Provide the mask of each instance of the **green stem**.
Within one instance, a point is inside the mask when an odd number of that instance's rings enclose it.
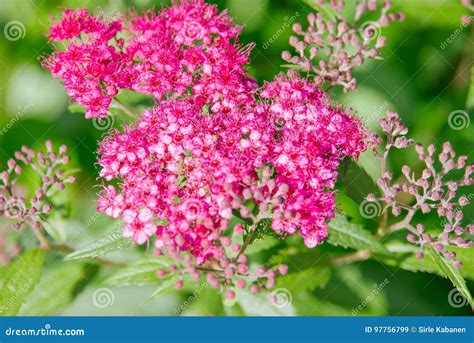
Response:
[[[125,114],[134,119],[138,119],[139,118],[139,114],[133,110],[128,107],[120,101],[119,100],[114,98],[113,101],[116,107],[124,111]]]

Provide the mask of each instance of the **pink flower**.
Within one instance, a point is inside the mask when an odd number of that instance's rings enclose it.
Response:
[[[183,0],[158,13],[131,14],[118,23],[89,16],[86,11],[66,12],[62,21],[53,27],[51,35],[53,40],[72,39],[65,51],[57,51],[45,61],[45,66],[57,77],[62,79],[69,95],[86,109],[86,117],[105,117],[113,98],[123,89],[151,95],[156,99],[156,108],[145,110],[138,120],[121,131],[112,131],[100,144],[99,153],[100,177],[105,181],[98,203],[98,210],[114,218],[122,218],[125,235],[140,244],[154,239],[157,254],[166,254],[181,262],[193,277],[200,276],[196,267],[205,263],[219,270],[229,278],[235,275],[246,276],[249,272],[244,244],[236,243],[233,237],[251,234],[262,221],[271,221],[271,228],[282,236],[299,233],[308,247],[314,247],[327,236],[327,222],[333,217],[335,208],[334,187],[340,161],[349,155],[355,158],[367,148],[364,142],[367,135],[359,120],[342,110],[331,106],[326,94],[314,84],[292,72],[280,75],[259,89],[246,70],[252,45],[243,47],[238,44],[239,30],[225,12],[219,14],[216,6],[206,4],[201,0]],[[276,272],[260,268],[258,278],[266,278],[266,285],[274,285]],[[249,224],[231,229],[231,218],[237,215]],[[220,279],[211,273],[207,276],[212,287],[219,287]],[[249,285],[256,293],[263,286]]]

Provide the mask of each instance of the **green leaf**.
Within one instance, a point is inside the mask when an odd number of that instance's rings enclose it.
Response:
[[[167,277],[159,279],[158,281],[161,282],[151,296],[150,299],[154,299],[160,296],[168,293],[176,289],[175,287],[175,283],[178,278],[178,274],[172,274]],[[155,271],[155,276],[156,274],[156,269]]]
[[[64,230],[61,230],[58,225],[59,224],[57,220],[52,220],[54,221],[43,222],[43,227],[48,234],[49,235],[57,242],[61,244],[65,242],[66,238]]]
[[[336,212],[336,215],[334,219],[329,222],[329,235],[328,242],[331,244],[348,248],[352,248],[358,250],[369,250],[378,253],[389,255],[389,251],[369,232],[363,229],[361,225],[349,222],[346,217]]]
[[[312,291],[318,288],[324,288],[329,280],[331,276],[331,269],[327,266],[316,266],[316,267],[298,271],[293,273],[286,274],[277,278],[277,287],[282,287],[287,289],[294,293],[306,291]]]
[[[131,246],[131,240],[127,238],[123,237],[121,230],[114,230],[113,232],[105,236],[83,248],[72,253],[66,256],[63,260],[69,260],[88,259],[97,257],[102,256],[115,251],[123,250]]]
[[[84,265],[81,263],[74,262],[70,263],[65,263],[46,271],[40,281],[21,308],[20,315],[27,316],[40,316],[56,314],[70,304],[75,297],[74,291],[76,286],[84,275]]]
[[[426,250],[431,257],[439,267],[445,277],[449,278],[453,284],[463,296],[471,305],[471,307],[474,307],[472,296],[468,288],[467,287],[466,282],[460,272],[453,264],[453,263],[447,260],[437,251],[431,246],[427,246]]]
[[[332,7],[325,5],[321,5],[317,4],[316,0],[305,0],[303,1],[311,7],[311,8],[320,13],[324,15],[324,16],[332,21],[335,21],[336,19],[335,15],[334,10]]]
[[[173,263],[173,260],[169,258],[160,256],[161,257],[146,257],[138,261],[133,263],[126,267],[121,269],[104,281],[106,285],[122,286],[139,285],[160,284],[164,281],[161,279],[156,276],[156,271],[161,268],[166,269]]]
[[[397,3],[398,9],[414,22],[418,23],[424,27],[433,27],[433,29],[442,28],[446,30],[457,29],[460,27],[460,18],[466,13],[466,9],[461,5],[461,1],[426,0],[418,0],[416,1],[401,1]],[[441,7],[443,11],[439,11]],[[449,16],[445,14],[449,12]]]
[[[425,272],[444,276],[444,275],[438,264],[431,258],[429,256],[421,260],[415,257],[415,255],[419,248],[411,244],[397,241],[393,241],[386,244],[387,249],[392,253],[392,257],[380,259],[386,264],[414,272]],[[455,247],[449,247],[449,250],[455,252],[458,261],[462,262],[463,266],[459,271],[463,277],[474,281],[474,249],[470,249]]]
[[[267,250],[272,248],[280,243],[280,240],[274,237],[270,236],[267,236],[254,242],[250,244],[246,250],[246,254],[253,254],[258,253],[262,251]]]
[[[340,176],[339,180],[342,186],[342,190],[351,198],[358,204],[361,204],[369,193],[378,194],[378,188],[372,179],[364,169],[351,159],[345,159],[341,165],[340,172]]]
[[[44,251],[36,249],[24,253],[15,259],[3,276],[4,280],[0,294],[0,315],[4,316],[9,315],[17,315],[19,312],[22,305],[33,290],[38,282],[40,278],[44,262]]]

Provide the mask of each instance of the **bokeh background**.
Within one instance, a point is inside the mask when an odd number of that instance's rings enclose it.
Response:
[[[81,115],[68,110],[69,101],[61,84],[40,67],[40,57],[51,52],[46,36],[51,16],[58,17],[65,8],[88,7],[91,11],[111,14],[134,7],[139,11],[153,6],[160,8],[162,1],[130,0],[1,0],[0,8],[0,167],[23,145],[39,146],[47,139],[69,146],[72,153],[72,166],[80,169],[78,182],[63,195],[69,204],[68,218],[56,218],[54,223],[73,247],[81,247],[110,230],[116,224],[101,215],[95,214],[96,190],[98,172],[95,166],[97,142],[104,133]],[[468,155],[470,162],[474,160],[474,123],[470,123],[473,104],[466,103],[470,83],[474,41],[471,27],[461,25],[461,16],[468,13],[458,0],[394,0],[397,9],[407,14],[406,22],[394,24],[383,32],[389,43],[382,51],[383,60],[370,62],[357,72],[359,88],[357,92],[345,94],[337,92],[332,95],[361,116],[370,128],[376,130],[378,121],[388,109],[397,111],[409,127],[411,136],[423,143],[440,145],[448,139],[460,154]],[[371,261],[339,268],[332,273],[325,287],[313,290],[309,299],[293,298],[297,315],[348,315],[370,295],[371,300],[358,315],[467,315],[471,313],[468,307],[454,307],[449,304],[447,294],[453,288],[449,281],[431,274],[415,273]],[[171,315],[193,292],[176,292],[151,300],[152,286],[112,288],[114,301],[106,307],[94,306],[93,297],[104,274],[93,264],[80,266],[50,257],[48,265],[63,268],[65,281],[55,280],[52,284],[73,290],[69,296],[56,302],[48,313],[70,315]],[[241,43],[255,42],[250,70],[260,83],[271,78],[281,70],[280,52],[289,48],[287,42],[291,34],[291,22],[305,22],[306,14],[312,9],[302,0],[229,0],[213,2],[228,10],[238,23],[246,25]],[[186,307],[184,314],[208,315],[229,313],[214,291],[202,289]],[[14,242],[24,249],[36,245],[34,237],[28,231],[5,235],[8,224],[0,217],[0,229],[7,242],[1,249],[8,250]],[[415,154],[399,154],[390,161],[396,171],[404,164],[415,165]],[[146,246],[110,256],[115,261],[129,261],[139,257]],[[274,314],[270,305],[247,303],[246,314]],[[361,165],[375,178],[379,170],[369,153],[361,157]],[[447,118],[455,111],[464,111],[464,123],[452,124]],[[339,202],[359,221],[357,208],[341,197]],[[20,31],[17,36],[6,35],[7,25],[13,22],[19,23]],[[473,206],[465,210],[466,222],[474,217]],[[26,174],[22,181],[26,187],[35,180]],[[374,294],[374,286],[382,283],[384,288]],[[36,314],[42,312],[33,308],[23,314]]]

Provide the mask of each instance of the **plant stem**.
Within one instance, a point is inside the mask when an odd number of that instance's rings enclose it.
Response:
[[[254,222],[241,248],[235,258],[235,260],[237,260],[241,254],[245,252],[246,249],[250,243],[256,231],[257,222]]]
[[[125,114],[134,119],[138,119],[140,115],[133,110],[128,107],[120,101],[119,100],[114,98],[113,101],[113,102],[116,106],[117,107],[124,111]]]
[[[44,250],[48,250],[50,247],[49,243],[45,236],[43,234],[41,230],[41,229],[32,228],[34,232],[40,243],[40,248]]]
[[[368,260],[371,256],[371,255],[370,251],[366,250],[361,250],[356,252],[340,256],[334,258],[329,262],[333,265],[340,265],[349,264],[358,261],[363,261]]]

